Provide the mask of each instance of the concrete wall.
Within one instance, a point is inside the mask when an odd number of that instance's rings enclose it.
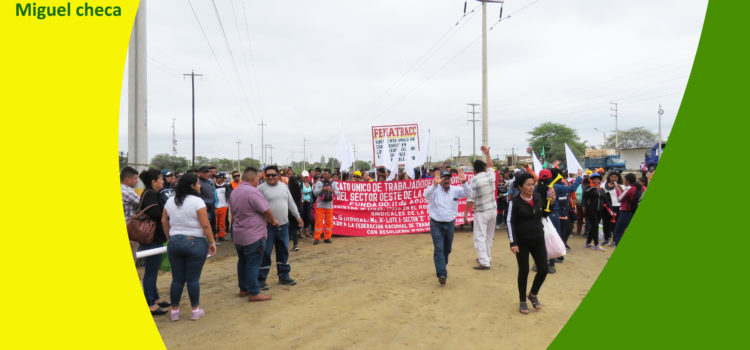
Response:
[[[645,153],[651,148],[635,148],[633,149],[621,149],[620,154],[621,158],[625,161],[626,165],[626,169],[631,170],[639,170],[641,162],[645,161]]]

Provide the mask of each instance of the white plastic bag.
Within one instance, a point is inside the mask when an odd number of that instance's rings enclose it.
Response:
[[[549,218],[543,218],[542,221],[544,228],[545,245],[546,245],[548,259],[552,259],[560,257],[566,255],[566,250],[564,242],[563,242]]]

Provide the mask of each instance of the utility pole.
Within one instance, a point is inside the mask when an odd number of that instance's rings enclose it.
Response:
[[[451,153],[450,158],[452,164],[453,162],[453,146],[451,143],[450,147],[451,149]]]
[[[471,122],[473,126],[473,149],[472,154],[475,159],[476,159],[476,132],[475,125],[478,120],[476,118],[476,114],[479,113],[475,111],[475,107],[480,105],[479,104],[471,103],[466,104],[472,107],[472,111],[466,113],[472,114],[472,119],[467,120],[467,122]]]
[[[488,139],[488,103],[487,72],[487,23],[486,8],[487,2],[501,3],[502,4],[505,0],[478,0],[482,2],[482,145],[489,148]]]
[[[240,145],[241,141],[238,139],[236,142],[238,146],[237,164],[237,169],[239,172],[240,166]]]
[[[431,165],[431,158],[432,160],[431,154],[428,154],[427,160],[429,165],[430,163]],[[428,143],[427,147],[429,148],[429,145],[430,135],[431,137],[430,133],[430,129],[428,129]]]
[[[266,124],[265,124],[263,119],[262,119],[260,124],[257,125],[261,126],[261,145],[263,149],[261,162],[264,166],[266,161],[265,152],[265,148],[266,146],[264,142],[264,127],[268,125]]]
[[[303,169],[304,171],[307,167],[306,166],[306,145],[307,143],[306,138],[303,138]]]
[[[515,169],[516,159],[515,154],[515,150],[513,146],[512,148],[512,163],[513,169]]]
[[[146,169],[148,165],[147,108],[146,104],[147,96],[147,64],[146,1],[142,1],[138,7],[129,44],[128,97],[128,164],[135,167],[139,171]]]
[[[659,116],[658,120],[659,120],[658,138],[657,151],[657,155],[660,160],[662,149],[661,151],[662,145],[661,124],[661,118],[664,112],[661,104],[659,104],[658,116]]]
[[[619,143],[618,121],[618,103],[616,102],[610,102],[610,104],[614,106],[614,108],[610,108],[610,111],[615,113],[614,114],[610,114],[610,116],[615,118],[615,127],[616,125],[615,132],[616,135],[615,146],[618,155],[620,150]]]
[[[461,155],[460,144],[460,136],[457,136],[457,158],[456,162],[457,164],[460,160]]]
[[[602,148],[603,150],[606,146],[606,132],[603,130],[601,130],[601,131],[603,134],[603,141]],[[598,128],[593,128],[595,129],[593,130],[600,131]]]
[[[357,146],[356,144],[352,144],[353,156],[353,161],[352,166],[355,171],[356,171],[356,150],[357,152],[356,146]]]
[[[249,145],[251,146],[251,157],[250,155],[251,166],[253,166],[254,165],[253,158],[254,157],[253,144]]]
[[[266,145],[264,145],[264,158],[268,158],[267,155],[267,151],[265,151],[270,149],[270,164],[273,164],[273,146],[270,144]]]
[[[173,147],[172,152],[173,150],[173,156],[177,157],[177,143],[175,131],[175,118],[173,118],[172,121],[172,126],[173,132],[172,143]]]
[[[195,163],[195,88],[194,81],[196,76],[202,77],[202,74],[196,74],[191,69],[191,73],[187,74],[183,74],[184,77],[189,76],[191,77],[192,97],[192,158],[191,167],[194,167]]]

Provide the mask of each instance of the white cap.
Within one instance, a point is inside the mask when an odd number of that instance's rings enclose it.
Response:
[[[309,177],[309,172],[305,170],[303,172],[302,170],[301,176],[304,177]]]

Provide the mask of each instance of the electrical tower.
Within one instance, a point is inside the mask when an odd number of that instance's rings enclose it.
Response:
[[[172,148],[173,156],[177,157],[177,143],[175,129],[175,118],[173,118],[172,121],[172,129],[173,133],[172,138]]]
[[[615,144],[615,148],[618,154],[620,150],[619,143],[618,121],[618,103],[616,102],[610,102],[610,103],[614,108],[611,107],[610,110],[613,114],[611,112],[610,116],[615,118],[615,137],[616,135]]]
[[[475,126],[476,124],[479,120],[476,119],[476,114],[480,113],[475,110],[475,108],[480,105],[479,104],[473,103],[468,103],[467,105],[472,107],[472,111],[467,113],[472,115],[472,119],[467,120],[467,122],[471,122],[472,123],[473,131],[473,147],[472,154],[475,159],[476,159],[476,131]]]
[[[267,124],[266,125],[262,119],[260,124],[257,125],[261,126],[261,145],[263,150],[262,155],[261,163],[265,166],[266,160],[265,154],[266,155],[265,149],[266,145],[264,143],[264,127],[268,125]]]

